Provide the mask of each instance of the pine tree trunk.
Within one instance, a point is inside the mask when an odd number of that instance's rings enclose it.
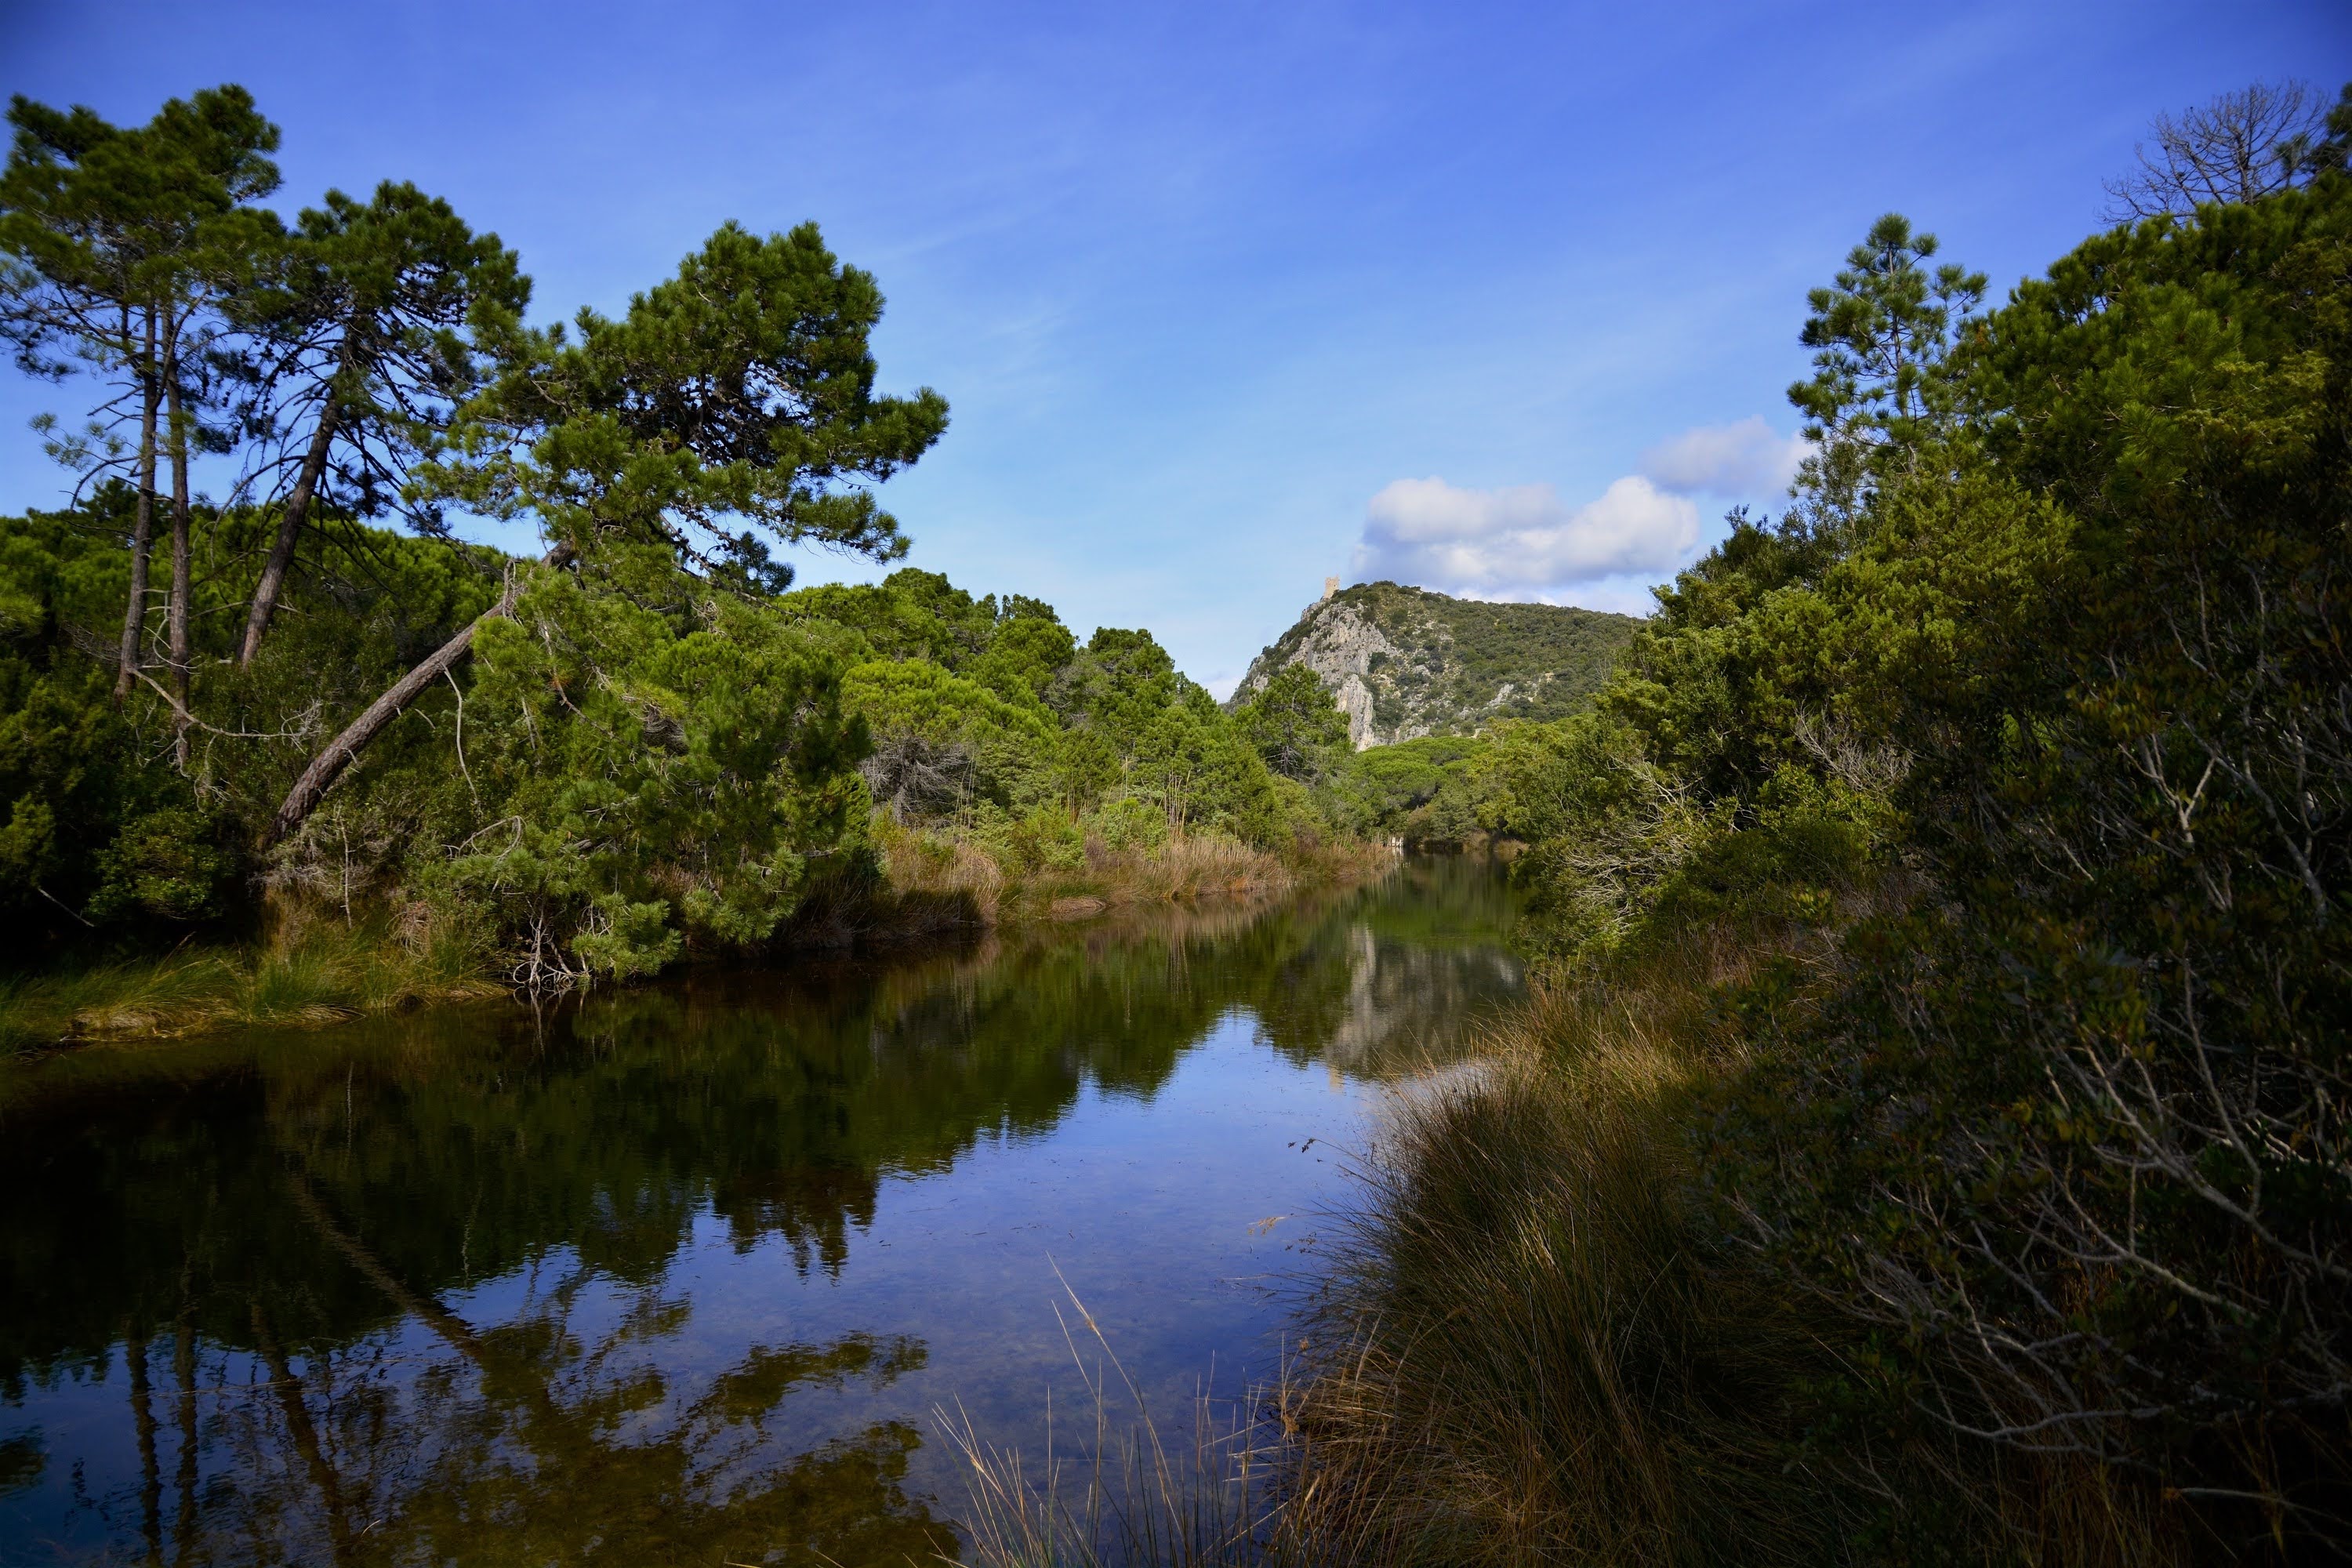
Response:
[[[238,658],[240,668],[249,667],[256,657],[274,613],[293,558],[299,536],[326,467],[339,416],[338,404],[331,384],[320,408],[317,428],[294,486],[288,498],[273,545],[256,588]]]
[[[162,1483],[157,1448],[158,1425],[152,1412],[147,1342],[144,1330],[133,1331],[126,1327],[124,1340],[125,1359],[130,1375],[130,1395],[142,1473],[140,1496],[142,1535],[147,1548],[145,1562],[155,1568],[163,1563]]]
[[[378,1254],[331,1215],[305,1176],[299,1170],[289,1173],[289,1193],[296,1208],[329,1245],[404,1315],[427,1326],[479,1369],[488,1370],[487,1349],[475,1328],[428,1290],[422,1293],[396,1277]],[[546,1409],[544,1380],[535,1380],[536,1404]]]
[[[121,641],[115,699],[118,704],[127,699],[143,656],[144,615],[148,592],[154,515],[160,385],[155,374],[156,324],[152,309],[146,312],[138,489],[131,552],[129,597]]]
[[[469,650],[478,630],[489,621],[510,615],[523,583],[520,574],[510,575],[500,599],[400,679],[357,717],[316,756],[292,787],[261,840],[265,851],[299,829],[333,784],[364,748],[426,688],[454,667]],[[572,560],[573,552],[568,545],[558,545],[543,558],[542,564],[557,568]]]
[[[174,753],[177,765],[184,772],[190,761],[188,716],[190,712],[190,605],[192,579],[188,434],[184,399],[171,342],[167,334],[165,382],[173,489],[173,552],[171,585],[167,605],[168,657],[172,689],[178,710],[175,720]]]
[[[184,1296],[182,1315],[175,1328],[174,1371],[178,1385],[177,1410],[178,1463],[176,1480],[178,1510],[175,1526],[175,1563],[184,1563],[192,1561],[200,1508],[198,1491],[200,1463],[196,1377],[197,1368],[195,1337],[193,1326],[186,1314],[189,1309]]]

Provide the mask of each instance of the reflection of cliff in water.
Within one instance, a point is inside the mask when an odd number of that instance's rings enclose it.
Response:
[[[1313,1045],[1294,1047],[1269,1028],[1268,1040],[1296,1059],[1320,1060],[1337,1073],[1384,1079],[1441,1064],[1456,1055],[1477,1023],[1518,993],[1522,978],[1518,963],[1503,952],[1433,951],[1381,940],[1370,923],[1357,923],[1348,931],[1348,988],[1336,1017]]]
[[[509,1005],[453,1009],[317,1033],[50,1060],[0,1081],[0,1182],[15,1195],[0,1232],[0,1516],[36,1554],[208,1561],[926,1561],[951,1537],[903,1482],[917,1431],[870,1408],[926,1352],[912,1338],[749,1339],[698,1327],[677,1266],[700,1223],[739,1252],[777,1237],[808,1277],[838,1275],[887,1177],[947,1171],[979,1141],[1046,1133],[1087,1090],[1148,1099],[1219,1019],[1244,1010],[1286,1058],[1379,1077],[1450,1046],[1463,1011],[1509,991],[1517,972],[1494,948],[1503,910],[1489,882],[1459,868],[1407,867],[1385,887],[1270,908],[1236,905],[1024,933],[908,963],[844,963],[781,975],[698,975],[673,985],[596,996],[541,1017]],[[37,1411],[71,1406],[72,1424],[34,1431]]]
[[[1263,1037],[1295,1062],[1322,1062],[1334,1073],[1382,1080],[1437,1065],[1460,1055],[1482,1022],[1522,994],[1522,966],[1500,942],[1512,914],[1505,886],[1480,860],[1448,857],[1410,862],[1397,873],[1404,887],[1334,911],[1286,973],[1284,983],[1255,1004]]]

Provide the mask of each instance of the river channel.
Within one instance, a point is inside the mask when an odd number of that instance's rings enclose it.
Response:
[[[1186,1426],[1195,1396],[1232,1398],[1277,1368],[1290,1310],[1388,1093],[1465,1051],[1475,1023],[1518,994],[1502,884],[1475,861],[1411,860],[1373,886],[1262,905],[1211,905],[1005,933],[953,952],[687,979],[539,1011],[503,1001],[336,1026],[56,1057],[0,1079],[0,1563],[894,1563],[958,1552],[965,1475],[938,1421],[948,1411],[988,1442],[1034,1448],[1087,1398],[1066,1331],[1073,1292],[1156,1409]]]

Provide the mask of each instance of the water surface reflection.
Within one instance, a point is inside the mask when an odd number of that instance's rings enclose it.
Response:
[[[1500,885],[1474,863],[1413,862],[1377,888],[1267,908],[1223,907],[1033,932],[914,962],[831,964],[605,994],[545,1016],[503,1004],[333,1030],[56,1058],[0,1079],[0,1561],[889,1563],[953,1550],[958,1489],[927,1417],[953,1402],[1000,1439],[1034,1432],[1048,1384],[1072,1382],[1052,1302],[1057,1264],[1114,1335],[1131,1370],[1172,1401],[1211,1373],[1230,1388],[1267,1363],[1280,1309],[1264,1287],[1311,1256],[1310,1213],[1340,1193],[1332,1149],[1359,1132],[1377,1082],[1445,1058],[1476,1015],[1517,994]]]

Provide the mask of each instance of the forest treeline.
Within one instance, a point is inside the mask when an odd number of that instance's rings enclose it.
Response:
[[[1986,285],[1897,216],[1875,223],[1803,321],[1816,374],[1790,390],[1815,446],[1781,517],[1749,519],[1672,584],[1591,710],[1502,731],[1472,767],[1471,806],[1531,847],[1517,863],[1549,984],[1495,1076],[1406,1110],[1329,1310],[1322,1380],[1293,1418],[1310,1437],[1301,1529],[1368,1562],[2331,1562],[2352,1545],[2352,101],[2260,88],[2159,126],[2104,231],[1984,310]]]
[[[760,951],[797,934],[839,940],[877,896],[930,892],[940,919],[992,903],[1005,884],[1098,888],[1147,867],[1160,891],[1262,879],[1369,834],[1402,809],[1349,760],[1343,720],[1311,679],[1285,680],[1228,714],[1143,631],[1101,630],[1083,643],[1039,600],[970,596],[936,574],[902,568],[877,585],[793,588],[778,547],[813,544],[888,563],[909,543],[874,487],[929,452],[949,425],[940,394],[885,395],[867,341],[884,305],[874,278],[832,255],[814,225],[764,236],[730,223],[618,313],[535,326],[519,257],[415,185],[387,181],[364,199],[332,191],[289,219],[272,210],[278,132],[240,88],[174,100],[141,127],[16,99],[0,203],[0,313],[21,370],[96,395],[87,420],[41,422],[72,491],[68,504],[0,524],[0,916],[18,968],[281,931],[323,912],[383,931],[452,974],[477,968],[536,984],[647,973],[691,952]],[[530,524],[544,552],[520,560],[454,537],[452,516]]]

